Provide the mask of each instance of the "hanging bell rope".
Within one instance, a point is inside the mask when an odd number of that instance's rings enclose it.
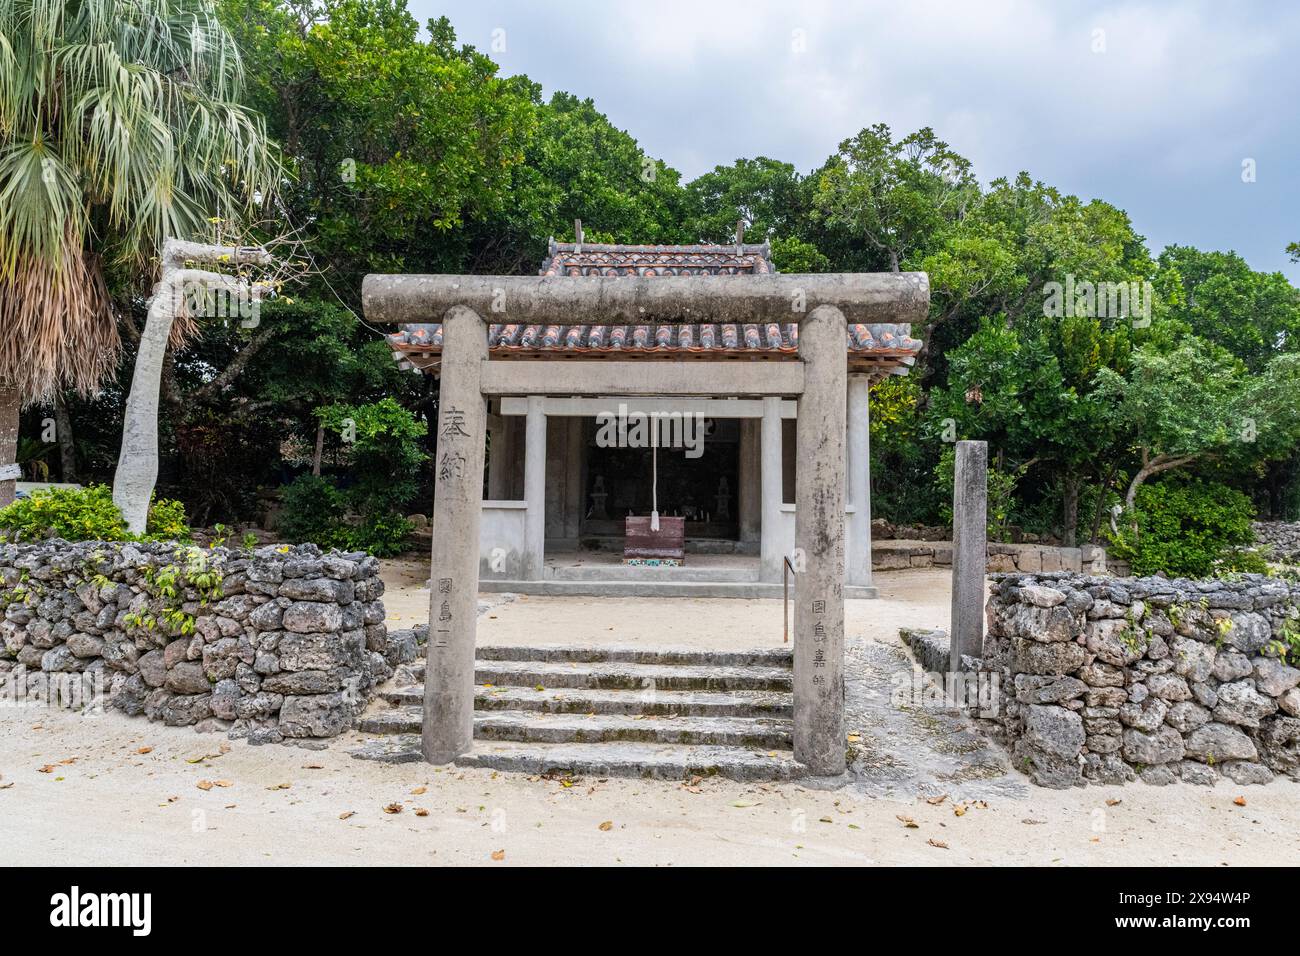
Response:
[[[652,475],[652,510],[650,520],[650,531],[655,532],[659,531],[659,514],[657,508],[657,459],[658,437],[658,421],[655,415],[651,412]]]

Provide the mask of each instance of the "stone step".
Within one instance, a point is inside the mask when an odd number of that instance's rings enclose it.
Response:
[[[551,744],[478,741],[471,752],[455,760],[457,766],[536,774],[565,774],[604,777],[630,777],[676,780],[715,775],[742,781],[798,778],[803,772],[788,750],[761,751],[732,747],[636,743],[585,743]],[[419,736],[376,738],[351,753],[356,758],[402,763],[422,760]]]
[[[549,688],[625,689],[632,690],[750,690],[791,691],[793,682],[792,667],[762,665],[740,666],[647,664],[617,662],[513,661],[478,660],[475,669],[475,683],[499,686],[525,686]],[[394,680],[401,686],[423,682],[426,662],[418,661],[399,667]]]
[[[791,691],[793,682],[792,669],[767,666],[729,667],[706,665],[672,665],[621,663],[616,662],[587,664],[558,662],[504,661],[477,661],[475,669],[475,683],[499,686],[565,688],[647,690],[704,690],[713,691],[748,690]]]
[[[730,567],[711,565],[702,566],[687,564],[679,566],[637,566],[602,563],[578,566],[547,567],[544,579],[560,582],[627,582],[642,584],[651,582],[692,583],[757,583],[761,577],[758,563],[754,562],[752,566]]]
[[[474,721],[475,738],[482,740],[546,743],[580,743],[629,742],[740,747],[754,749],[789,749],[791,745],[791,725],[789,720],[764,718],[694,717],[645,717],[630,715],[555,715],[536,712],[502,711],[491,713],[476,713]],[[357,726],[362,732],[382,734],[419,734],[423,708],[408,707],[363,717]]]
[[[607,714],[788,718],[792,715],[792,698],[790,694],[770,691],[655,691],[653,697],[640,691],[617,690],[557,689],[538,691],[531,687],[477,687],[474,707],[476,711],[494,711],[511,710],[552,713]],[[422,706],[423,684],[379,691],[380,698],[394,706]]]
[[[789,646],[738,650],[719,650],[677,646],[587,645],[547,644],[543,645],[482,645],[476,648],[476,659],[480,661],[534,661],[590,663],[628,663],[701,666],[754,666],[793,667],[793,653]]]

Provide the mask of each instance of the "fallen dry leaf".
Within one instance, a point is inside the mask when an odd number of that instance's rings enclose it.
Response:
[[[495,851],[491,854],[491,859],[495,861],[499,861],[504,860],[505,856],[505,852],[504,848],[499,850]]]
[[[427,791],[427,787],[421,786],[413,789],[411,792],[412,795],[424,795]]]
[[[388,814],[397,814],[403,812],[404,808],[402,804],[394,802],[383,807],[383,811]]]
[[[290,789],[292,784],[286,783],[280,783],[266,787],[267,790],[273,791]]]
[[[613,826],[613,822],[609,820],[599,823],[598,829],[602,831],[607,831],[611,830]]]
[[[52,764],[48,764],[38,768],[38,772],[45,773],[47,774],[52,772],[57,769],[56,765]]]
[[[927,798],[926,802],[931,805],[941,805],[947,798],[948,794],[944,794],[938,796]]]
[[[426,817],[429,815],[429,811],[425,808],[415,808],[414,813],[417,817]]]
[[[949,849],[948,844],[942,841],[937,840],[933,838],[927,839],[927,842],[930,846],[943,849]]]
[[[1107,806],[1115,806],[1121,804],[1122,800],[1118,798],[1110,798],[1105,801]]]
[[[233,785],[233,782],[228,780],[218,780],[214,782],[215,786],[223,788],[227,788]]]
[[[350,818],[355,815],[355,811],[345,811],[339,815],[339,820],[346,820]]]
[[[919,825],[910,816],[899,814],[895,817],[903,824],[905,828],[919,828]]]
[[[1243,807],[1247,805],[1246,797],[1242,796],[1238,796],[1238,797],[1234,799],[1233,803],[1237,806]]]
[[[206,791],[210,791],[214,785],[212,781],[206,780],[199,780],[196,785],[199,789]]]
[[[153,748],[154,747],[148,746],[137,748],[136,753],[142,755],[152,752]]]

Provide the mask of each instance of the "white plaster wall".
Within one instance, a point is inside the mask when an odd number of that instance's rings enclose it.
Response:
[[[480,579],[518,580],[522,578],[524,565],[526,501],[483,501],[480,523],[479,551],[480,555]]]

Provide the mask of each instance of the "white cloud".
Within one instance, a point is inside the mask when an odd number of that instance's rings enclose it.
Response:
[[[1279,4],[1121,3],[914,0],[907,3],[786,2],[759,0],[738,4],[669,0],[637,5],[581,0],[541,5],[471,0],[447,3],[410,0],[418,18],[447,13],[463,41],[488,50],[493,27],[505,28],[509,49],[496,57],[506,72],[525,72],[551,92],[561,89],[588,97],[647,149],[691,177],[742,156],[763,154],[790,161],[804,172],[820,164],[842,139],[877,121],[903,133],[928,125],[972,161],[983,180],[1024,170],[1067,191],[1106,199],[1126,209],[1157,250],[1168,241],[1239,250],[1258,268],[1284,268],[1284,244],[1300,238],[1294,170],[1300,143],[1291,102],[1300,74],[1294,53],[1300,9]],[[1240,183],[1240,160],[1248,156],[1259,160],[1259,182]],[[1093,52],[1098,30],[1104,31],[1104,52]],[[803,52],[791,48],[796,37],[807,41]]]

